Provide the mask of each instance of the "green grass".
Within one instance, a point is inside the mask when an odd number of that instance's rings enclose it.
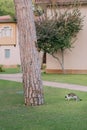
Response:
[[[85,74],[49,74],[43,73],[42,76],[43,81],[44,80],[58,82],[65,83],[76,84],[83,85],[87,86],[87,75]]]
[[[12,74],[16,73],[20,73],[21,72],[20,67],[16,67],[18,68],[3,68],[4,71],[2,72],[0,72],[0,74],[11,74],[14,73]]]
[[[73,91],[71,92],[74,92],[82,98],[83,100],[79,102],[71,101],[65,101],[64,97],[66,93],[70,92],[71,90],[54,88],[48,87],[44,87],[44,90],[45,104],[41,106],[33,107],[28,107],[24,106],[24,100],[22,91],[22,87],[21,83],[6,81],[0,80],[0,130],[87,130],[87,92]]]

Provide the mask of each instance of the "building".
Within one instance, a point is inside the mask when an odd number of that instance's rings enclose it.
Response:
[[[14,23],[9,15],[5,16],[0,16],[0,65],[3,65],[5,67],[14,67],[18,65],[20,65],[20,55],[18,41],[17,34],[18,36],[17,29],[17,25],[15,21]]]
[[[79,0],[81,4],[80,9],[82,16],[85,16],[84,19],[83,25],[84,24],[83,28],[79,33],[76,41],[73,45],[74,47],[71,51],[67,50],[65,52],[64,57],[65,61],[64,59],[64,65],[65,71],[66,73],[77,74],[87,74],[87,59],[86,61],[87,53],[87,26],[87,0]],[[61,67],[57,60],[52,57],[51,55],[47,54],[46,61],[46,72],[49,73],[62,73]],[[52,0],[35,0],[36,4],[40,6],[46,5],[47,11],[48,15],[50,13],[48,13],[50,9],[51,8],[49,8],[52,3]],[[62,9],[66,7],[67,8],[66,4],[67,5],[73,4],[73,1],[75,0],[54,0],[53,2],[53,4],[55,4],[54,2],[57,1],[57,5],[61,6]],[[57,53],[56,55],[60,55],[59,56],[61,55]]]

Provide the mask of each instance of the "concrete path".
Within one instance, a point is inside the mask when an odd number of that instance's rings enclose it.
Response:
[[[47,81],[43,81],[43,85],[53,87],[60,88],[64,88],[73,90],[77,90],[87,92],[87,86],[76,85],[64,83],[52,82]],[[0,79],[13,81],[20,82],[22,82],[22,74],[20,73],[16,74],[0,74]]]

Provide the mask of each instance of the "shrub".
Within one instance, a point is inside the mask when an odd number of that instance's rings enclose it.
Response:
[[[1,64],[0,67],[0,72],[4,72],[6,70],[3,70],[3,66]]]

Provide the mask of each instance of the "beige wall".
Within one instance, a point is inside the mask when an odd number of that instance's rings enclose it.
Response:
[[[5,28],[3,27],[7,27],[11,28],[11,36],[4,36],[0,37],[0,45],[16,45],[17,41],[17,37],[16,33],[17,35],[16,30],[17,32],[16,28],[17,30],[16,23],[0,23],[0,30],[3,29]],[[6,33],[6,32],[5,31],[5,33]]]
[[[1,24],[0,22],[0,27],[2,27],[6,26],[4,27],[8,26],[12,28],[12,33],[11,37],[0,37],[0,65],[7,66],[5,67],[20,65],[21,64],[20,61],[20,54],[18,40],[18,36],[17,27],[16,23],[3,23]],[[10,50],[10,55],[7,59],[5,56],[5,50],[8,49]]]
[[[68,73],[87,73],[87,6],[85,7],[81,7],[81,10],[82,16],[85,16],[84,20],[84,24],[83,31],[82,29],[78,35],[78,38],[76,42],[73,44],[74,48],[72,48],[72,51],[66,50],[65,52],[64,59],[65,57],[64,66]],[[60,66],[58,62],[53,57],[49,55],[47,55],[47,72],[60,72],[61,67]]]
[[[15,47],[13,46],[0,46],[0,65],[8,66],[12,66],[20,64],[20,55],[18,43]],[[5,49],[10,49],[10,57],[8,58],[5,57]]]

